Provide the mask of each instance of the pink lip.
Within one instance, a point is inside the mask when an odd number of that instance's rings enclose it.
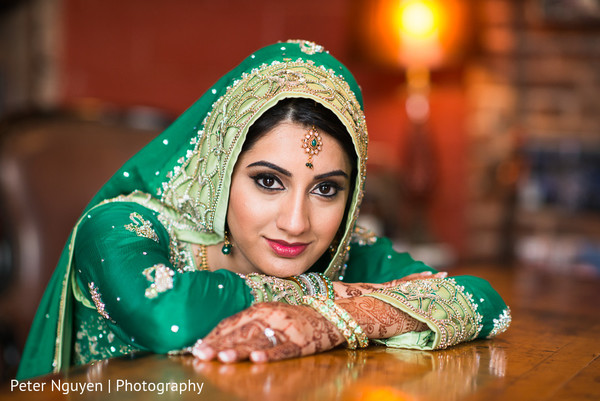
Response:
[[[307,247],[309,243],[288,243],[284,241],[276,240],[266,239],[268,243],[276,254],[281,257],[290,258],[296,257],[302,253]]]

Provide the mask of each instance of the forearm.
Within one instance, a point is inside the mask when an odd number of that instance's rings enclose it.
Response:
[[[76,299],[89,308],[96,309],[115,333],[122,332],[121,339],[135,346],[162,353],[189,345],[212,330],[224,318],[230,316],[250,306],[252,301],[250,289],[242,279],[233,272],[222,270],[214,272],[204,271],[188,271],[172,262],[170,255],[170,237],[162,224],[152,212],[137,204],[115,203],[101,206],[89,212],[88,217],[78,227],[78,232],[74,248],[74,273],[77,284],[74,288]],[[225,298],[228,302],[219,302]]]
[[[369,297],[355,297],[336,300],[337,304],[348,312],[358,323],[370,339],[377,339],[388,338],[411,331],[422,331],[427,330],[427,325],[410,316],[404,312],[387,303],[375,298]]]

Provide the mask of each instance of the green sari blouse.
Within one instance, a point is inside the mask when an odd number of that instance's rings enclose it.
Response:
[[[295,302],[292,294],[303,294],[294,281],[258,275],[242,276],[227,270],[201,271],[197,265],[194,244],[212,245],[223,241],[231,175],[250,125],[268,109],[284,98],[301,97],[313,99],[333,111],[347,129],[357,152],[356,180],[341,238],[337,240],[331,255],[325,255],[309,271],[321,273],[333,280],[380,283],[415,273],[434,270],[404,253],[395,252],[387,238],[377,238],[356,226],[366,173],[367,133],[359,87],[348,70],[320,46],[308,41],[289,41],[268,46],[255,52],[222,78],[160,135],[125,164],[100,190],[87,207],[72,232],[36,314],[24,352],[17,377],[23,379],[65,369],[74,364],[86,363],[141,350],[162,353],[185,349],[207,334],[223,319],[247,308],[254,303],[268,301]],[[391,304],[429,325],[428,331],[409,333],[380,341],[389,346],[423,349],[438,349],[476,338],[494,336],[505,330],[510,322],[510,310],[486,281],[473,277],[407,281],[396,287],[368,294]]]

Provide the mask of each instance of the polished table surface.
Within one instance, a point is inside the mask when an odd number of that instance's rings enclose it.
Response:
[[[188,356],[140,355],[109,360],[91,365],[74,368],[63,374],[46,376],[31,382],[20,382],[21,388],[4,383],[0,392],[0,399],[18,400],[47,399],[78,399],[84,385],[83,396],[87,399],[107,399],[126,400],[145,399],[248,400],[378,400],[600,400],[600,280],[548,274],[525,268],[506,269],[481,266],[452,270],[451,274],[472,274],[488,279],[510,305],[513,313],[513,323],[507,332],[492,340],[479,340],[441,351],[429,352],[392,349],[376,346],[363,350],[351,351],[340,348],[323,354],[267,364],[244,363],[225,365],[217,362],[201,363]]]

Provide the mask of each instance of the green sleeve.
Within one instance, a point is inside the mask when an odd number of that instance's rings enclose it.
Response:
[[[249,307],[253,301],[250,289],[244,280],[234,273],[224,270],[214,272],[202,271],[178,271],[170,261],[170,237],[158,218],[157,213],[135,203],[116,202],[100,206],[90,211],[78,228],[74,252],[75,296],[88,307],[95,308],[122,340],[136,347],[160,353],[183,348],[203,337],[223,319]]]
[[[441,349],[477,338],[491,338],[505,331],[511,323],[510,310],[499,295],[486,280],[471,276],[458,276],[453,278],[414,280],[405,282],[393,287],[384,289],[365,295],[379,299],[401,310],[416,319],[427,324],[429,330],[421,332],[411,332],[380,341],[384,344],[392,347],[424,349],[424,350]]]
[[[379,238],[372,236],[366,237],[363,235],[359,237],[355,233],[349,254],[349,258],[343,276],[343,282],[350,282],[381,283],[401,278],[414,273],[419,273],[428,271],[435,273],[435,270],[421,262],[415,260],[407,253],[399,253],[393,249],[391,241],[387,238]]]
[[[372,296],[390,304],[429,326],[429,330],[421,332],[411,332],[379,341],[391,347],[412,348],[428,350],[443,348],[477,338],[487,338],[495,336],[506,330],[511,320],[510,310],[499,295],[488,282],[480,278],[471,276],[460,276],[444,279],[427,279],[407,281],[395,287],[380,290],[364,296]],[[396,252],[389,239],[376,237],[359,228],[354,234],[346,270],[343,275],[343,282],[357,282],[380,283],[402,278],[411,274],[429,271],[435,273],[436,271],[423,263],[414,260],[409,254]]]

